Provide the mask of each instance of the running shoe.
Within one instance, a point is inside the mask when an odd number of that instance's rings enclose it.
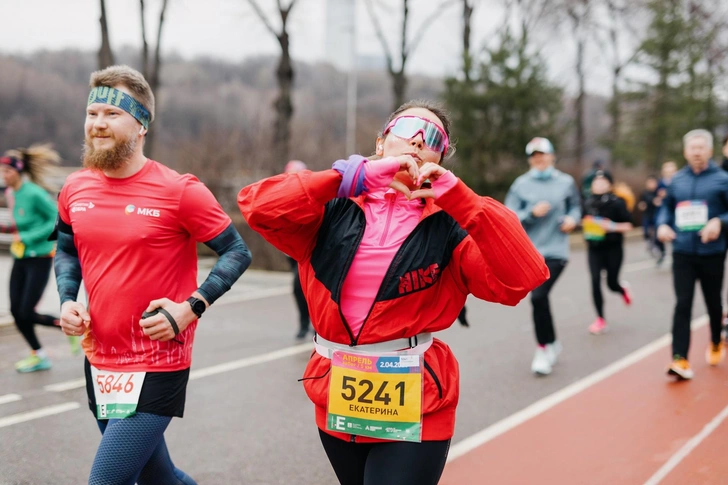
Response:
[[[550,352],[546,346],[538,346],[535,353],[532,363],[531,369],[534,374],[539,375],[547,375],[552,372],[552,368]]]
[[[672,363],[668,369],[668,374],[675,376],[680,380],[688,380],[693,378],[694,374],[687,359],[680,357],[676,356]]]
[[[52,366],[49,358],[42,358],[36,355],[32,355],[16,363],[15,366],[17,372],[23,373],[27,373],[45,370],[49,370]]]
[[[593,323],[588,327],[589,332],[596,335],[603,333],[607,330],[607,325],[605,321],[602,317],[597,317]]]
[[[625,305],[629,306],[632,304],[633,300],[631,292],[629,283],[624,281],[623,280],[620,284],[620,285],[623,289],[623,293],[622,295]]]
[[[559,341],[554,341],[553,343],[545,345],[549,355],[549,359],[551,366],[556,365],[559,356],[563,349],[563,348]]]
[[[81,343],[81,338],[78,336],[67,336],[68,340],[71,347],[71,351],[72,355],[76,356],[80,355],[82,351],[80,341]]]
[[[709,365],[713,366],[717,366],[724,359],[725,355],[725,351],[724,346],[722,341],[718,344],[710,343],[706,352],[706,361]]]

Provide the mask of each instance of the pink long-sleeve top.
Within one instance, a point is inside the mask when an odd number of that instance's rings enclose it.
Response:
[[[409,200],[400,192],[388,187],[401,164],[394,157],[364,163],[365,177],[365,185],[371,189],[364,200],[364,211],[366,222],[364,235],[343,285],[341,299],[341,310],[354,335],[357,335],[373,305],[383,279],[395,255],[407,237],[414,229],[420,220],[424,207],[420,199]],[[436,198],[457,184],[457,178],[449,171],[431,183]]]

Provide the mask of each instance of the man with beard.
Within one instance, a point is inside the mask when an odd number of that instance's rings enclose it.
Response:
[[[103,436],[90,472],[89,484],[121,483],[125,484],[196,483],[172,464],[163,435],[172,418],[183,416],[195,328],[205,309],[229,289],[250,264],[250,252],[228,217],[207,188],[194,175],[182,175],[143,155],[144,137],[154,116],[154,96],[142,74],[126,66],[114,66],[92,73],[85,125],[85,146],[83,160],[85,169],[70,176],[59,197],[58,246],[55,267],[61,302],[61,326],[67,335],[83,336],[86,383],[89,404]],[[196,242],[203,242],[221,256],[206,280],[198,288]],[[88,294],[88,306],[76,301],[82,278]]]

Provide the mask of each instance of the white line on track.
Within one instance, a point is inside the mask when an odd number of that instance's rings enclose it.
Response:
[[[61,404],[50,406],[27,412],[11,415],[0,419],[0,428],[9,426],[32,420],[65,412],[77,409],[81,406],[78,402],[67,402]]]
[[[8,394],[0,396],[0,405],[3,404],[19,401],[23,397],[17,394]]]
[[[313,347],[312,343],[306,343],[255,356],[249,357],[203,368],[190,371],[190,380],[197,379],[231,371],[279,359],[306,352],[313,352]]]
[[[667,334],[650,343],[610,365],[546,397],[477,433],[466,438],[452,446],[448,458],[448,462],[452,461],[546,411],[624,369],[636,363],[668,345],[671,341],[671,335]],[[693,320],[691,329],[696,330],[704,326],[709,322],[706,315]]]
[[[78,388],[85,387],[85,378],[79,378],[54,384],[44,386],[43,390],[50,392],[61,392]]]
[[[656,260],[652,259],[645,260],[626,264],[622,267],[622,273],[627,273],[639,271],[647,269],[656,269]],[[670,268],[671,258],[666,258],[661,267]]]
[[[223,305],[272,297],[273,296],[279,296],[288,294],[292,294],[292,290],[290,286],[285,287],[277,287],[230,295],[226,297],[224,296],[214,305],[217,307]]]
[[[650,479],[645,482],[645,485],[657,485],[672,471],[706,438],[728,417],[728,407],[726,407],[716,416],[696,435],[691,439],[660,468]]]

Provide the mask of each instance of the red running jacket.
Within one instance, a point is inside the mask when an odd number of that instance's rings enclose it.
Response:
[[[363,209],[364,197],[345,199],[335,198],[342,178],[336,170],[277,175],[243,188],[238,195],[238,204],[249,225],[273,245],[299,262],[300,278],[315,332],[330,341],[352,346],[382,342],[446,329],[455,321],[469,293],[483,300],[514,306],[532,290],[547,280],[549,273],[543,258],[531,243],[515,214],[495,200],[477,195],[461,181],[435,200],[427,198],[420,221],[395,255],[368,315],[358,334],[354,335],[340,310],[341,288],[363,235],[366,222]],[[424,355],[424,383],[422,440],[447,440],[454,434],[455,411],[459,396],[459,370],[457,361],[449,347],[435,338],[432,345]],[[316,408],[316,421],[320,429],[339,438],[354,441],[354,436],[326,430],[330,361],[314,351],[304,373],[304,389]],[[357,436],[356,442],[378,441]]]

